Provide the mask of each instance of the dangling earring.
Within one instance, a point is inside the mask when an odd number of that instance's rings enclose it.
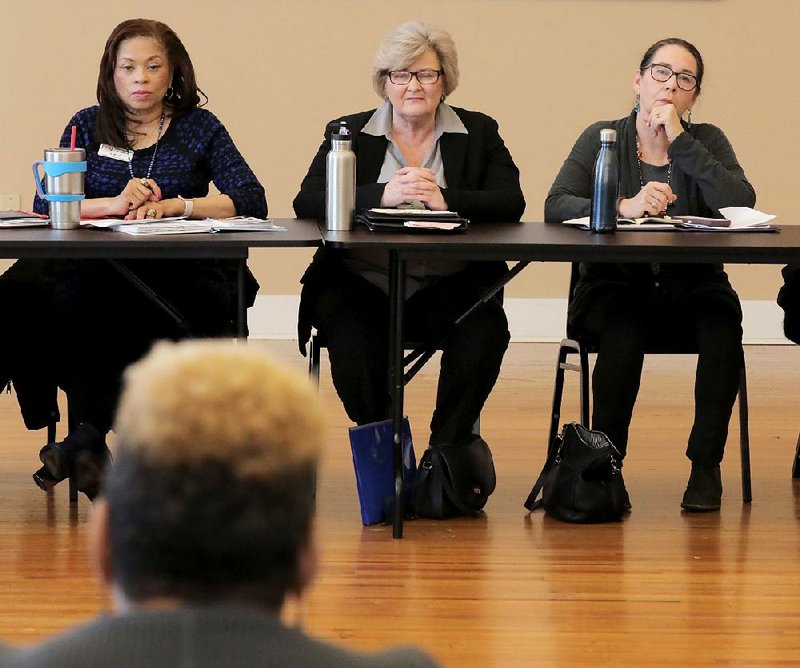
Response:
[[[687,127],[690,128],[692,127],[692,111],[690,108],[687,113],[687,120],[686,118]]]
[[[174,94],[174,89],[172,85],[170,85],[167,90],[165,96],[165,101],[170,101],[172,98]]]
[[[443,93],[441,96],[440,103],[444,102],[446,98],[446,97]]]
[[[640,97],[638,93],[637,92],[635,99],[634,112],[638,113],[640,110]]]

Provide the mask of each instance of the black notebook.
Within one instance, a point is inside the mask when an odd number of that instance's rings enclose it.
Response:
[[[435,211],[424,209],[385,209],[380,208],[364,210],[358,213],[355,218],[356,222],[364,225],[371,231],[444,232],[466,231],[470,222],[455,212],[447,211]]]

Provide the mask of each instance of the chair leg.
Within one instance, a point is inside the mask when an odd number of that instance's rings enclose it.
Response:
[[[743,360],[742,366],[740,370],[740,378],[738,398],[739,410],[740,446],[742,490],[742,498],[744,503],[750,503],[752,499],[750,457],[749,428],[749,419],[746,372],[746,368]]]
[[[560,422],[562,401],[566,367],[565,362],[570,351],[564,344],[562,340],[558,353],[555,376],[553,398],[551,412],[551,420],[547,444],[550,445],[554,440],[558,432]]]
[[[587,428],[591,428],[590,421],[590,409],[589,386],[589,366],[588,353],[585,347],[581,346],[579,350],[580,360],[580,404],[581,424]]]
[[[793,466],[792,473],[792,478],[800,478],[800,433],[798,439]]]
[[[47,426],[47,443],[52,443],[56,441],[57,435],[57,421],[54,413],[51,420]],[[68,477],[68,484],[69,488],[68,497],[70,503],[77,503],[78,499],[78,491],[76,483],[73,476]],[[67,421],[69,425],[69,420],[67,420]]]
[[[77,504],[78,500],[78,488],[74,476],[70,476],[68,480],[69,486],[69,502],[72,504]],[[68,432],[70,432],[77,428],[76,421],[69,411],[68,400],[67,401],[67,422]]]
[[[69,503],[78,503],[78,491],[74,477],[71,475],[68,479],[69,489]]]
[[[580,372],[580,404],[582,425],[588,426],[588,400],[588,375],[585,371],[583,362],[579,365],[572,364],[567,362],[568,355],[578,353],[583,361],[585,354],[578,342],[570,339],[563,339],[560,344],[557,361],[551,416],[551,421],[548,445],[553,442],[560,429],[561,413],[565,375],[566,370]]]
[[[320,365],[320,344],[318,336],[314,333],[311,337],[309,347],[309,356],[308,363],[309,375],[310,377],[317,387],[319,387]]]
[[[57,419],[54,413],[51,412],[50,421],[47,425],[47,443],[51,443],[55,442],[57,433],[56,431],[57,423]]]

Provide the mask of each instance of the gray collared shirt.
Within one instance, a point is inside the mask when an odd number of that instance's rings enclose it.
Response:
[[[392,116],[393,110],[390,102],[386,100],[375,112],[362,129],[362,133],[377,136],[385,136],[388,142],[384,159],[377,183],[387,183],[398,170],[409,165],[392,136]],[[435,172],[437,184],[442,188],[447,187],[441,153],[440,138],[445,133],[469,133],[454,110],[445,103],[441,103],[437,108],[434,131],[434,143],[420,166]],[[384,253],[361,251],[348,251],[344,260],[344,266],[368,280],[388,294],[388,271],[389,261],[388,252]],[[466,265],[462,262],[432,260],[407,262],[406,294],[409,296],[440,276],[454,274]],[[425,208],[422,202],[414,200],[403,205],[409,208]]]
[[[375,136],[385,136],[388,142],[387,149],[377,183],[387,183],[399,169],[409,166],[394,140],[392,133],[392,104],[387,100],[376,111],[367,123],[362,129],[363,133]],[[441,103],[437,109],[434,132],[434,143],[422,162],[420,166],[429,169],[435,173],[437,184],[443,188],[447,187],[441,154],[439,139],[445,132],[467,134],[467,130],[458,116],[448,104]],[[413,201],[414,208],[425,208],[421,201]]]

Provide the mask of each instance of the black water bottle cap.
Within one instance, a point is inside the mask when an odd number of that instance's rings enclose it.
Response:
[[[333,129],[332,134],[332,139],[341,141],[342,140],[351,140],[351,133],[347,126],[346,121],[339,121],[341,122],[331,124]]]

